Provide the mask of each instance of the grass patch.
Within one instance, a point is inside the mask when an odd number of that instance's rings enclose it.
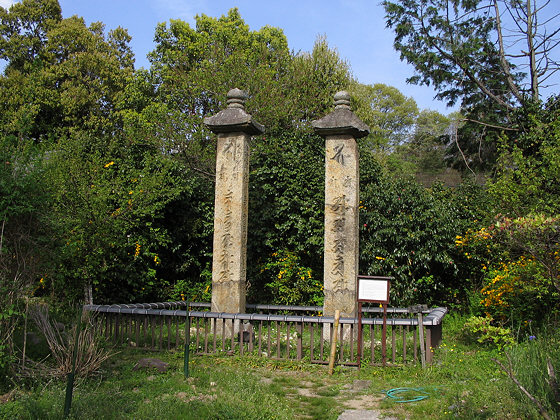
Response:
[[[365,366],[360,369],[338,366],[333,376],[327,375],[327,366],[296,362],[275,361],[256,357],[199,356],[191,357],[190,377],[186,379],[183,374],[183,352],[149,352],[127,347],[103,365],[102,376],[78,381],[74,391],[71,418],[121,419],[151,419],[155,418],[206,419],[335,419],[347,408],[377,408],[384,415],[410,419],[489,419],[526,418],[531,411],[524,400],[519,398],[508,377],[491,359],[495,357],[504,360],[504,356],[495,350],[462,340],[460,333],[462,318],[448,317],[444,329],[444,341],[434,355],[434,364],[424,369],[419,366],[407,366],[386,368]],[[65,389],[65,381],[37,382],[32,385],[16,391],[10,402],[0,404],[0,419],[58,419],[62,417]],[[386,391],[399,387],[420,388],[429,397],[418,402],[401,403],[386,397]],[[133,370],[136,361],[144,357],[156,357],[170,364],[168,372],[160,373],[155,370]],[[370,381],[367,386],[353,387],[358,381]],[[402,396],[414,397],[414,390]]]

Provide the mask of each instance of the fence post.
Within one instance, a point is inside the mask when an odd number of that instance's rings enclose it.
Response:
[[[189,378],[189,360],[190,338],[190,324],[189,307],[188,302],[186,307],[185,324],[185,340],[184,363],[184,372],[185,378]]]
[[[72,401],[74,380],[76,371],[76,367],[78,351],[79,341],[79,337],[81,330],[81,321],[83,313],[83,309],[82,306],[79,306],[78,311],[78,315],[76,324],[76,328],[74,340],[74,344],[72,356],[72,368],[70,373],[68,374],[65,400],[64,413],[64,418],[68,417],[70,410]]]
[[[329,375],[333,375],[334,364],[336,355],[337,335],[340,317],[340,311],[335,309],[334,319],[334,323],[332,332],[331,337],[331,345],[329,361]]]

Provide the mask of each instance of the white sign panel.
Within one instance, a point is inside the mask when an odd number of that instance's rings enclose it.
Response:
[[[389,298],[388,293],[388,284],[389,280],[374,279],[362,278],[358,277],[358,300],[384,302],[388,302]]]

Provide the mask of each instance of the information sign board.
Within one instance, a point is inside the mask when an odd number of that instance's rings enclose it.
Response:
[[[367,276],[360,276],[358,278],[357,292],[358,290],[358,302],[372,302],[389,304],[389,290],[391,277]]]
[[[389,300],[390,281],[392,277],[369,276],[357,275],[357,291],[358,313],[358,355],[357,359],[358,367],[361,368],[363,330],[362,321],[362,303],[366,302],[382,304],[383,308],[382,348],[382,362],[384,367],[386,364],[386,334],[387,312],[387,307]]]

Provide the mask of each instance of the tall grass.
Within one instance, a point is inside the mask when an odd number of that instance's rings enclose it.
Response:
[[[557,376],[560,372],[560,330],[549,328],[533,335],[524,341],[513,346],[507,353],[512,373],[517,380],[542,406],[551,418],[560,419],[560,391],[558,384]],[[536,411],[536,404],[521,390],[520,386],[512,384],[510,391],[515,398],[525,402],[528,416]]]

